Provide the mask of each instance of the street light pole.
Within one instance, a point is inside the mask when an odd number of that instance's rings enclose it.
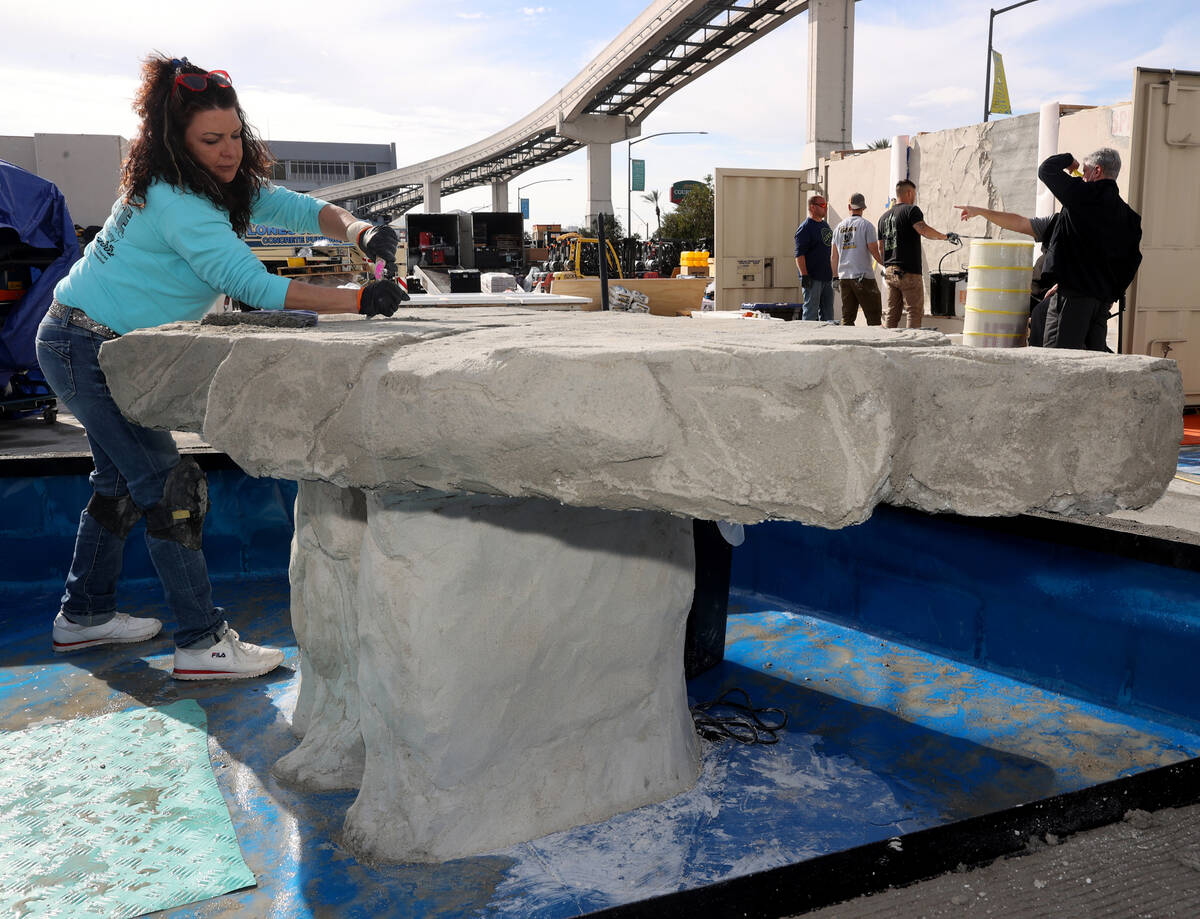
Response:
[[[632,222],[631,198],[632,170],[631,147],[635,144],[655,137],[667,135],[707,135],[708,131],[667,131],[648,135],[628,142],[627,149],[627,224],[631,226]]]
[[[983,122],[988,122],[990,114],[992,47],[994,20],[996,16],[1016,8],[1035,2],[1035,0],[1023,0],[998,10],[994,9],[990,10],[988,39],[987,56],[985,71],[984,115]]]
[[[521,191],[525,188],[531,187],[537,184],[541,184],[549,182],[568,182],[573,180],[570,178],[552,178],[550,179],[537,180],[517,187],[518,207],[519,212],[521,208]]]

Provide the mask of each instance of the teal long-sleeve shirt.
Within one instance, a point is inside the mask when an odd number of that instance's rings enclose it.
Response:
[[[205,197],[158,180],[147,189],[144,206],[132,206],[119,198],[104,226],[56,289],[54,298],[66,305],[83,310],[88,316],[119,333],[202,317],[222,293],[261,309],[282,309],[290,280],[268,273],[246,244],[233,231],[227,213]],[[326,202],[272,184],[262,188],[251,211],[251,221],[305,233],[320,233],[319,214]]]

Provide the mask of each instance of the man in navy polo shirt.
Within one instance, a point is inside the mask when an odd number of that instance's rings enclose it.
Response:
[[[833,236],[832,229],[826,220],[827,202],[823,196],[815,195],[808,199],[809,217],[799,226],[794,237],[794,254],[804,296],[802,315],[803,320],[833,321],[834,316],[833,278],[830,261],[830,255]]]

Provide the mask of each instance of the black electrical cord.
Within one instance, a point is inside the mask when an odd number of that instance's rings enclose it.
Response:
[[[706,740],[717,741],[729,738],[741,743],[769,745],[779,743],[778,733],[786,727],[788,720],[787,713],[780,709],[771,707],[753,709],[748,693],[739,687],[731,687],[714,700],[696,704],[691,710],[694,724],[699,735]],[[743,702],[731,701],[729,697],[739,695]],[[763,718],[773,714],[776,718]]]
[[[942,264],[947,256],[959,252],[957,251],[963,247],[962,237],[960,235],[958,243],[952,243],[953,248],[945,252],[939,261],[938,266],[938,274],[942,274]]]

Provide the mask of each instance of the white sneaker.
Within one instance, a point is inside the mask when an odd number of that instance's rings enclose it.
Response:
[[[226,680],[251,678],[263,675],[278,667],[284,660],[283,650],[254,645],[240,640],[237,632],[228,628],[221,640],[210,648],[200,649],[176,648],[172,677],[182,680]]]
[[[101,625],[85,626],[72,623],[60,610],[53,623],[52,633],[53,649],[56,653],[74,652],[97,646],[111,644],[137,643],[153,638],[162,628],[162,622],[155,618],[137,618],[118,612],[111,620]]]

